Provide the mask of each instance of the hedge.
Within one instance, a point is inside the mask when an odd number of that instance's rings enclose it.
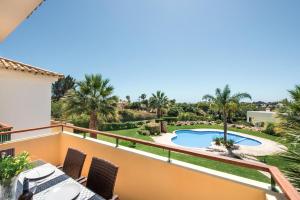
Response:
[[[163,120],[169,123],[172,122],[177,122],[178,121],[178,117],[174,117],[166,116],[167,117],[163,117]]]
[[[143,121],[139,121],[137,122],[133,122],[117,123],[108,123],[100,124],[98,127],[99,130],[106,131],[117,130],[130,129],[137,128],[143,125],[144,123]]]

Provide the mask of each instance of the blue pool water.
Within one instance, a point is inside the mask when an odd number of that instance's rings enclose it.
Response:
[[[178,145],[189,147],[200,148],[209,147],[211,144],[214,138],[219,137],[223,137],[223,134],[224,135],[222,131],[203,131],[183,130],[179,130],[175,132],[177,136],[171,139],[173,140],[171,141]],[[245,137],[237,135],[230,133],[228,133],[228,139],[233,139],[237,145],[253,146],[257,146],[261,144],[259,141]]]

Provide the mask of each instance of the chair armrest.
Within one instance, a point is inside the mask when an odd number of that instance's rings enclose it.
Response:
[[[87,182],[87,178],[85,177],[81,177],[75,180],[77,181],[77,182],[83,185]]]
[[[62,165],[55,166],[59,169],[62,170],[63,169],[63,165]]]
[[[118,195],[114,194],[112,198],[109,200],[120,200]]]

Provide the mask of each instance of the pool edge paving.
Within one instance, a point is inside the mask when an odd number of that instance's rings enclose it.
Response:
[[[255,140],[261,143],[261,145],[256,146],[252,146],[238,145],[241,147],[237,150],[234,151],[238,154],[243,154],[253,156],[262,156],[276,154],[281,153],[287,150],[287,148],[283,145],[273,141],[255,136],[247,134],[232,131],[228,131],[228,133]],[[155,136],[151,138],[158,143],[163,144],[170,145],[196,151],[210,151],[214,150],[219,151],[221,147],[218,147],[214,145],[207,148],[203,147],[201,148],[189,147],[176,144],[171,140],[175,137],[176,137],[176,133],[174,133],[178,130],[176,130],[172,133],[166,133],[159,136]],[[186,129],[184,130],[197,131],[217,131],[219,132],[224,130],[216,129]]]

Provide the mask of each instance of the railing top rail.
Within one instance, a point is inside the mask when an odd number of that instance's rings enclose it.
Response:
[[[13,127],[10,125],[6,124],[2,122],[0,122],[0,131],[12,129]]]
[[[300,195],[299,193],[294,187],[284,176],[278,168],[273,166],[269,166],[269,171],[271,175],[274,179],[275,181],[279,186],[288,199],[293,200],[298,200],[300,199]]]
[[[0,132],[0,135],[10,134],[14,134],[27,132],[39,130],[50,128],[61,127],[63,126],[60,124],[58,125],[54,125],[46,126],[35,128],[26,129],[18,130],[14,130],[10,131]]]
[[[271,174],[274,179],[288,199],[293,200],[300,200],[300,196],[296,189],[292,185],[284,176],[277,167],[271,166],[264,164],[260,163],[256,163],[225,157],[215,155],[211,153],[201,152],[195,152],[191,150],[175,147],[168,145],[159,144],[139,139],[132,138],[111,133],[94,130],[89,129],[70,125],[59,124],[59,125],[46,126],[42,127],[28,129],[2,132],[1,131],[0,135],[5,134],[11,134],[27,132],[33,131],[50,128],[61,127],[72,128],[72,129],[89,133],[97,134],[115,138],[123,140],[137,143],[160,148],[167,150],[190,155],[194,156],[222,162],[239,166],[253,169],[267,172]]]

